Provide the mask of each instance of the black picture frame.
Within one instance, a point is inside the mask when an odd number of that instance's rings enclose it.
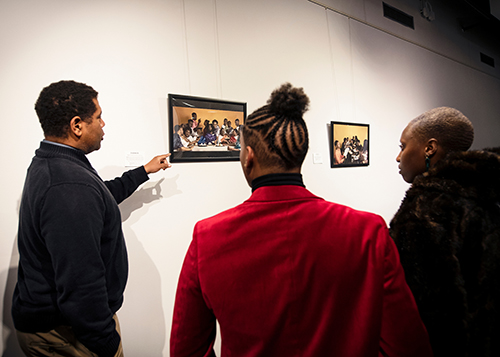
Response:
[[[170,157],[170,162],[202,162],[225,161],[239,161],[239,131],[235,124],[237,119],[242,126],[246,120],[247,104],[248,103],[177,94],[168,94],[169,145]],[[194,144],[179,146],[190,141],[181,139],[180,134],[188,124],[189,119],[193,119],[195,113],[196,121],[200,123],[195,128],[191,128],[191,138],[198,138]],[[206,121],[213,125],[214,118],[218,123],[219,131],[217,136],[217,129],[213,132],[207,129],[207,133],[212,135],[204,135]],[[231,123],[231,131],[226,124],[228,136],[222,136],[224,119]],[[212,140],[214,136],[216,141]]]
[[[351,167],[364,166],[368,166],[370,153],[369,145],[370,141],[369,134],[369,124],[330,121],[331,153],[331,168]],[[339,152],[336,152],[336,145],[338,145]]]

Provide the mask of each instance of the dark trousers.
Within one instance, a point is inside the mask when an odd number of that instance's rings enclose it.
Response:
[[[18,340],[21,348],[27,357],[98,357],[98,355],[90,351],[80,342],[76,338],[70,326],[59,326],[52,331],[41,333],[27,333],[16,331]],[[121,341],[118,350],[114,357],[123,357],[123,350]],[[120,328],[117,316],[113,315],[116,325],[116,330],[121,336]]]

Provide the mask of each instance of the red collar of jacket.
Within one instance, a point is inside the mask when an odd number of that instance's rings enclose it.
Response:
[[[310,191],[303,187],[294,185],[283,185],[279,186],[267,186],[261,187],[255,190],[247,202],[270,201],[284,200],[309,199],[323,199],[319,197],[314,195]]]

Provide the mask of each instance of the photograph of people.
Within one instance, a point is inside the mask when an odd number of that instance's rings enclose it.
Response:
[[[193,151],[198,152],[203,150],[207,151],[216,150],[230,150],[232,151],[240,149],[239,136],[241,126],[240,122],[241,112],[224,112],[225,115],[230,115],[235,121],[237,128],[232,127],[232,122],[226,117],[222,117],[221,114],[215,113],[224,124],[219,126],[219,119],[215,118],[211,120],[202,118],[215,114],[207,109],[199,109],[195,112],[183,110],[186,116],[181,120],[179,120],[179,124],[174,125],[173,142],[173,151]],[[180,108],[183,109],[193,109],[191,108]]]
[[[363,124],[336,122],[331,122],[331,132],[333,144],[331,155],[331,167],[340,166],[366,166],[369,162],[369,141],[368,137],[369,133],[369,124]]]

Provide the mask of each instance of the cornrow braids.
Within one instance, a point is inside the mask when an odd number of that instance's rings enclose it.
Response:
[[[290,83],[286,83],[272,93],[266,105],[258,109],[248,116],[242,131],[246,145],[251,146],[260,160],[262,165],[270,167],[278,167],[288,170],[301,166],[307,153],[309,141],[307,127],[302,117],[309,105],[309,99],[302,88],[293,88]]]

